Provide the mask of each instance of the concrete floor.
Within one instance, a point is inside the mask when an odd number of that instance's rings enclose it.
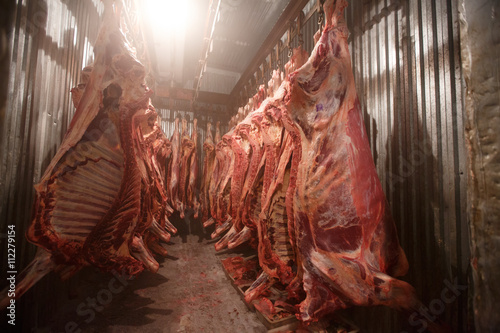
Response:
[[[226,277],[212,243],[197,236],[186,235],[173,237],[170,244],[164,245],[168,251],[168,257],[162,261],[158,273],[143,272],[134,280],[123,282],[113,276],[92,271],[78,283],[77,296],[59,309],[58,313],[48,326],[36,331],[41,332],[139,332],[143,333],[152,332],[268,332],[255,314],[249,311]]]

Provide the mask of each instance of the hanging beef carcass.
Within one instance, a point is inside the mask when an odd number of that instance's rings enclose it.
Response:
[[[282,72],[278,70],[273,70],[273,73],[268,83],[267,96],[270,98],[274,97],[275,92],[278,90],[284,78],[282,76]]]
[[[223,161],[223,154],[221,148],[221,144],[220,123],[218,120],[216,123],[216,129],[214,141],[215,145],[214,154],[214,164],[213,171],[209,185],[208,191],[209,205],[209,210],[211,217],[207,220],[204,221],[204,227],[207,227],[211,225],[216,223],[217,216],[216,215],[217,208],[216,201],[217,189],[219,185],[222,178],[224,164]]]
[[[239,124],[232,132],[231,140],[232,160],[233,166],[229,185],[230,187],[229,195],[230,209],[229,214],[231,217],[231,226],[229,230],[215,245],[215,250],[220,250],[227,247],[229,241],[233,237],[241,230],[241,226],[239,222],[239,218],[238,214],[240,201],[244,183],[246,178],[251,154],[251,147],[248,140],[241,132],[241,128],[247,126],[244,124]]]
[[[264,182],[265,166],[269,164],[274,165],[272,154],[269,153],[270,146],[265,144],[262,130],[268,130],[269,121],[263,111],[267,108],[263,106],[258,108],[255,112],[250,113],[243,122],[246,126],[241,128],[241,132],[246,136],[249,141],[252,148],[252,154],[249,166],[248,175],[245,180],[238,214],[242,227],[238,234],[231,238],[228,243],[228,248],[234,248],[246,242],[257,239],[257,225],[261,211],[261,199],[264,191]],[[280,71],[274,70],[271,78],[268,83],[267,98],[263,103],[268,103],[274,96],[274,92],[277,91],[281,83],[281,78]],[[268,153],[272,157],[268,159]],[[272,168],[268,167],[268,172]]]
[[[179,182],[178,197],[179,199],[177,207],[176,207],[180,214],[180,218],[184,218],[185,212],[187,205],[187,189],[189,178],[190,165],[189,161],[192,154],[194,150],[194,144],[188,132],[187,124],[187,120],[183,118],[182,121],[182,127],[180,147],[179,172]]]
[[[216,127],[214,139],[214,143],[216,144],[221,141],[221,136],[220,125],[220,121],[217,121],[216,123]]]
[[[249,99],[247,105],[243,108],[239,108],[238,114],[230,120],[230,126],[233,122],[235,126],[232,137],[232,147],[234,159],[233,173],[231,177],[231,192],[230,196],[231,208],[230,214],[232,226],[226,234],[215,246],[216,250],[223,249],[231,244],[231,248],[239,245],[251,239],[252,237],[252,231],[250,227],[244,225],[243,216],[244,206],[246,197],[254,183],[258,174],[258,167],[261,161],[263,151],[259,123],[262,116],[261,112],[257,111],[266,97],[267,91],[264,85],[260,85],[258,91],[253,97]],[[276,76],[270,80],[269,86],[274,87],[274,79],[279,85],[279,81]],[[271,92],[275,91],[271,87]]]
[[[202,177],[200,194],[202,213],[202,221],[205,222],[210,218],[209,214],[210,210],[209,191],[210,183],[214,173],[215,157],[215,146],[211,130],[212,126],[209,121],[207,124],[206,138],[203,147],[204,152],[203,171]]]
[[[301,156],[298,168],[296,187],[293,197],[293,204],[297,252],[300,257],[301,271],[306,298],[300,305],[299,318],[304,321],[312,321],[336,310],[354,305],[374,305],[381,304],[399,308],[408,308],[416,304],[412,286],[391,276],[403,275],[409,267],[406,258],[399,244],[394,224],[380,183],[377,176],[364,127],[351,69],[347,38],[348,33],[343,18],[346,0],[328,0],[325,4],[326,26],[307,63],[291,75],[284,98],[283,119],[285,126],[300,144],[294,152]]]
[[[58,271],[64,279],[69,277],[85,265],[94,265],[105,271],[115,271],[120,274],[136,275],[146,267],[154,272],[159,267],[144,242],[143,237],[151,233],[164,235],[163,227],[151,218],[162,213],[162,208],[152,204],[159,194],[145,187],[157,185],[153,162],[156,157],[150,155],[156,142],[154,138],[157,128],[156,113],[149,103],[151,92],[145,84],[145,68],[137,59],[120,28],[119,9],[106,0],[103,22],[95,46],[95,61],[89,74],[89,69],[85,70],[86,82],[73,90],[73,100],[78,107],[63,141],[40,181],[35,187],[36,193],[31,224],[27,233],[28,240],[39,246],[35,260],[17,277],[16,298],[20,296],[43,276],[52,270]],[[0,306],[5,306],[9,300],[4,293]]]
[[[215,200],[212,205],[216,223],[216,228],[210,237],[215,238],[221,235],[228,230],[229,230],[232,225],[232,218],[230,214],[231,206],[230,196],[231,190],[231,184],[234,168],[235,161],[234,154],[232,150],[233,130],[224,135],[217,145],[216,148],[216,158],[218,161],[219,170],[217,171],[221,174],[217,177],[219,180],[214,195]]]
[[[180,143],[179,122],[179,118],[175,118],[174,125],[174,130],[171,139],[171,144],[172,150],[171,157],[169,161],[168,170],[168,178],[167,185],[170,203],[175,210],[179,211],[180,204],[179,193],[180,163],[180,156],[181,152]]]
[[[228,240],[228,247],[233,248],[250,240],[255,238],[255,225],[249,217],[252,213],[252,208],[255,209],[256,202],[252,202],[252,198],[254,191],[258,188],[262,178],[265,161],[262,137],[260,131],[260,122],[262,119],[262,114],[258,110],[249,114],[243,122],[239,126],[240,136],[249,143],[251,150],[246,177],[245,177],[236,213],[236,219],[233,223],[236,234]]]
[[[232,227],[226,234],[216,245],[216,249],[219,250],[228,246],[232,248],[249,240],[254,236],[251,229],[257,225],[252,225],[248,219],[243,222],[243,213],[245,209],[245,204],[246,198],[251,189],[254,185],[260,186],[256,179],[259,174],[259,166],[265,166],[263,158],[264,154],[262,134],[260,130],[260,123],[263,117],[265,117],[264,112],[268,108],[259,108],[263,104],[265,95],[265,86],[261,85],[257,94],[252,98],[244,109],[250,108],[254,108],[235,128],[233,136],[233,150],[235,162],[231,185],[231,207]],[[300,48],[294,51],[293,56],[285,67],[288,71],[292,68],[297,68],[307,60],[307,53]],[[281,82],[279,79],[279,72],[275,71],[274,76],[270,81],[271,93],[274,94],[275,86]],[[286,215],[281,221],[286,231]],[[279,228],[272,227],[268,230],[276,231]],[[247,211],[246,218],[252,214]],[[271,169],[268,169],[270,179]],[[259,176],[264,176],[262,171]],[[282,129],[283,125],[277,125]],[[270,237],[274,240],[276,237]],[[273,208],[275,201],[273,201]]]
[[[259,260],[263,272],[246,292],[247,302],[256,298],[276,280],[288,285],[289,297],[295,297],[300,302],[298,318],[306,322],[318,320],[337,309],[355,305],[372,305],[381,304],[399,308],[415,308],[419,303],[411,286],[392,277],[404,274],[408,266],[405,255],[399,245],[394,224],[375,170],[361,116],[351,71],[346,37],[347,32],[342,19],[345,2],[329,0],[324,6],[327,17],[327,24],[311,57],[307,60],[304,53],[293,53],[298,61],[287,64],[288,80],[284,82],[275,98],[263,103],[265,117],[260,122],[260,132],[264,140],[266,164],[262,184],[261,215],[257,224],[259,239]],[[290,264],[293,259],[298,268],[296,272]],[[280,242],[289,246],[279,247]]]
[[[198,134],[197,121],[196,117],[193,121],[193,128],[191,138],[192,143],[193,141],[193,151],[190,158],[189,163],[189,170],[188,183],[186,192],[186,196],[187,206],[194,210],[194,218],[198,218],[199,211],[201,205],[199,201],[198,188],[198,150]]]
[[[261,212],[257,225],[259,262],[263,270],[262,274],[245,293],[245,298],[247,302],[257,298],[277,280],[285,285],[289,285],[295,274],[293,267],[296,263],[293,245],[293,214],[290,196],[294,189],[295,183],[295,170],[292,155],[294,144],[292,136],[285,130],[281,119],[282,113],[283,98],[286,91],[280,87],[274,97],[263,103],[262,111],[266,118],[262,125],[261,133],[266,147],[266,158],[267,162],[265,167],[261,203]],[[299,46],[294,51],[290,60],[285,66],[287,74],[299,67],[307,60],[307,53]]]
[[[165,183],[165,170],[166,160],[171,152],[170,143],[159,127],[157,114],[151,104],[143,116],[135,116],[136,141],[136,158],[142,175],[142,187],[141,196],[142,210],[142,227],[135,228],[138,235],[145,233],[144,242],[151,251],[164,256],[168,253],[159,243],[159,241],[168,242],[171,236],[165,229],[166,228],[173,233],[177,232],[168,220],[167,214],[171,213],[171,209],[168,205],[167,200],[167,195]],[[158,265],[154,259],[150,257],[145,261],[152,264],[150,270],[156,271]],[[133,251],[142,251],[144,250],[133,246]],[[143,255],[148,255],[148,252],[143,252]]]
[[[253,99],[254,103],[253,105],[253,109],[248,112],[248,113],[244,115],[247,116],[250,112],[258,109],[267,96],[267,92],[266,88],[264,84],[261,84],[256,94],[254,95]]]

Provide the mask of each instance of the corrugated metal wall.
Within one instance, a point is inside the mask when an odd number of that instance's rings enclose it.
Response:
[[[396,220],[401,242],[410,262],[410,270],[405,279],[412,284],[426,307],[430,317],[439,316],[452,325],[456,332],[467,332],[470,314],[467,310],[468,290],[459,289],[458,295],[449,294],[449,283],[467,285],[469,273],[469,240],[466,213],[466,159],[464,139],[464,112],[457,2],[453,0],[419,1],[352,0],[347,10],[347,18],[351,34],[349,39],[355,80],[378,173]],[[408,331],[417,330],[422,326],[418,319],[397,321],[395,313],[387,310],[359,312],[356,319],[368,332],[397,332],[404,326]]]
[[[466,207],[463,107],[463,85],[460,67],[457,5],[455,0],[418,1],[352,0],[347,10],[354,75],[378,172],[396,221],[402,245],[410,261],[410,273],[404,278],[415,287],[430,315],[439,314],[458,332],[467,332],[471,313],[467,311],[468,290],[460,290],[453,300],[443,298],[443,291],[451,284],[467,285],[469,272],[469,238],[465,211]],[[34,247],[26,243],[22,234],[30,221],[33,188],[59,145],[73,114],[69,90],[78,80],[81,68],[90,61],[102,9],[100,1],[39,0],[30,2],[18,0],[15,11],[14,28],[10,42],[11,60],[7,112],[2,122],[0,162],[0,233],[5,234],[6,224],[17,224],[17,267],[24,267],[34,254]],[[382,308],[348,310],[358,325],[368,332],[383,332],[416,331],[421,327],[418,321],[408,322],[394,311]],[[28,326],[50,312],[51,308],[45,300],[59,294],[55,288],[65,288],[54,275],[53,281],[46,279],[33,292],[26,295],[25,321]],[[307,51],[312,49],[312,36],[317,28],[317,14],[313,14],[302,30]],[[170,110],[157,109],[164,119],[162,127],[171,138]],[[206,125],[205,119],[199,121],[199,147],[204,143]],[[5,246],[3,237],[0,249],[2,263],[6,262]],[[287,49],[283,48],[281,66],[287,61]],[[39,309],[33,312],[32,303],[36,298]],[[194,116],[187,112],[183,113],[191,120]]]
[[[14,18],[9,44],[9,57],[10,69],[9,76],[3,79],[9,79],[6,112],[1,124],[0,161],[0,232],[5,236],[7,224],[16,225],[16,266],[19,271],[33,259],[35,247],[27,242],[24,235],[30,222],[31,208],[34,193],[33,184],[38,181],[60,144],[75,110],[71,102],[70,89],[78,83],[81,69],[93,59],[93,42],[96,38],[103,8],[100,0],[87,1],[43,0],[19,1],[15,4],[12,14]],[[57,277],[44,280],[18,304],[17,313],[18,319],[16,328],[26,331],[53,309],[55,301],[64,289]],[[1,268],[7,263],[5,238],[2,237],[0,247]],[[2,288],[5,283],[5,270],[2,270]]]

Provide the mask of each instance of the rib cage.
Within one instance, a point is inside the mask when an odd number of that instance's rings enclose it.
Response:
[[[66,153],[62,162],[55,168],[54,181],[48,185],[48,192],[56,193],[50,203],[53,207],[53,211],[48,207],[49,211],[52,216],[51,223],[61,238],[83,242],[91,231],[104,216],[111,207],[120,188],[124,170],[123,161],[123,153],[121,149],[112,146],[109,142],[116,142],[117,135],[116,131],[108,131],[100,137],[99,141],[82,141],[72,150]]]
[[[271,199],[270,212],[266,220],[267,228],[270,232],[269,237],[271,244],[272,251],[277,254],[281,261],[285,263],[295,260],[291,242],[290,241],[288,233],[288,219],[285,202],[286,196],[290,178],[290,170],[288,167],[284,176],[283,182],[279,190],[276,191]]]
[[[173,233],[176,229],[167,221],[168,209],[163,168],[157,162],[164,163],[170,152],[170,145],[164,135],[159,132],[158,115],[150,103],[151,92],[145,83],[146,69],[136,57],[134,49],[130,46],[122,30],[120,15],[120,4],[105,0],[104,18],[95,47],[95,63],[85,68],[82,84],[72,90],[76,111],[64,139],[40,181],[35,187],[36,195],[33,211],[33,219],[26,237],[41,248],[33,261],[19,276],[16,299],[52,269],[66,279],[85,265],[93,265],[107,272],[113,271],[131,276],[139,274],[145,267],[155,272],[159,265],[151,254],[149,246],[156,252],[165,256],[166,252],[158,242],[158,236],[167,241],[166,226]],[[3,290],[0,306],[5,306],[9,300],[7,290]]]

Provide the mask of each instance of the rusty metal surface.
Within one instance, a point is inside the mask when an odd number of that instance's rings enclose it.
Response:
[[[350,1],[347,14],[353,70],[367,130],[378,173],[394,215],[402,245],[410,262],[410,270],[405,279],[413,285],[431,317],[439,317],[452,326],[456,332],[466,332],[470,326],[467,304],[469,288],[462,288],[452,300],[442,299],[449,282],[468,285],[469,265],[469,239],[466,212],[466,159],[464,137],[464,113],[457,2],[453,1],[394,1],[386,0],[362,1]],[[357,318],[374,332],[394,332],[403,328],[417,330],[424,325],[418,320],[420,313],[413,321],[402,319],[389,310],[361,313]]]

